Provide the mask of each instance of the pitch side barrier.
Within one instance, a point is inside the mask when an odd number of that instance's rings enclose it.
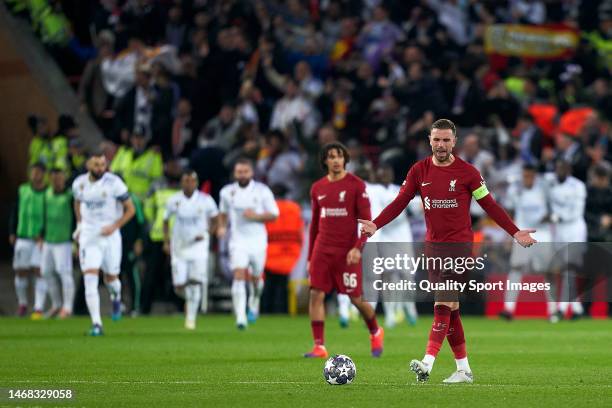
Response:
[[[422,242],[400,243],[366,243],[362,258],[362,276],[365,301],[444,301],[481,302],[490,297],[511,292],[513,298],[520,302],[539,302],[543,301],[572,302],[612,301],[612,243],[575,243],[547,242],[537,243],[526,249],[513,242],[497,243],[488,242],[478,243],[434,243]],[[342,276],[350,284],[356,277]]]

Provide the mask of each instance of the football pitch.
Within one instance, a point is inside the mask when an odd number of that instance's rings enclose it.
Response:
[[[314,406],[352,407],[509,406],[562,406],[595,407],[612,405],[612,321],[588,320],[552,325],[545,321],[529,320],[510,322],[463,317],[468,343],[468,354],[476,382],[471,385],[442,385],[441,381],[454,370],[454,361],[448,345],[444,344],[428,384],[416,384],[414,376],[408,369],[409,359],[422,357],[431,318],[423,315],[415,328],[402,325],[386,331],[384,355],[379,359],[370,358],[367,332],[361,322],[351,322],[349,329],[340,329],[335,318],[327,318],[326,341],[329,353],[348,354],[358,367],[355,382],[346,386],[330,386],[322,378],[323,360],[305,360],[300,355],[311,347],[310,325],[306,317],[264,317],[244,332],[237,332],[230,316],[200,316],[196,332],[185,332],[181,316],[128,319],[115,323],[105,319],[105,337],[90,338],[83,335],[89,324],[88,319],[80,318],[64,321],[33,321],[10,318],[0,318],[0,406],[43,406],[108,407],[137,406],[164,407],[183,406],[206,407]],[[7,399],[8,389],[71,389],[75,394],[73,400],[17,401]]]

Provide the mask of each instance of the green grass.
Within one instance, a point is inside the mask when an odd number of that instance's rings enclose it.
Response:
[[[443,386],[440,381],[454,370],[454,362],[447,344],[441,351],[428,384],[417,384],[407,368],[409,359],[422,356],[430,323],[430,316],[422,317],[415,329],[403,325],[387,332],[384,356],[379,359],[370,358],[367,332],[361,323],[355,322],[346,330],[339,329],[336,319],[328,319],[326,329],[327,348],[330,352],[348,354],[358,366],[355,382],[347,386],[329,386],[322,379],[323,361],[300,358],[311,345],[309,324],[307,318],[265,317],[244,332],[237,332],[230,316],[203,316],[195,333],[183,330],[181,317],[129,318],[117,323],[106,321],[106,337],[90,338],[81,335],[90,325],[86,319],[35,322],[13,318],[0,318],[0,406],[18,405],[6,399],[7,389],[73,389],[76,396],[72,401],[35,402],[40,406],[135,406],[166,407],[182,406],[215,407],[305,406],[332,407],[368,406],[386,407],[477,406],[575,406],[583,407],[610,406],[612,402],[612,327],[609,321],[563,322],[554,326],[542,321],[518,321],[510,323],[474,318],[464,318],[470,361],[477,382],[473,385]],[[31,402],[18,402],[22,406],[33,406]]]

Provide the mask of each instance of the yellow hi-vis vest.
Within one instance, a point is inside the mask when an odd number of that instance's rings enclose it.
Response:
[[[164,238],[163,229],[164,215],[167,201],[171,196],[180,191],[178,187],[165,186],[154,191],[144,202],[144,212],[145,218],[150,226],[149,236],[152,242],[161,242]],[[170,220],[170,231],[171,231],[174,218],[173,216]]]
[[[135,157],[133,149],[123,146],[118,151],[111,164],[110,170],[123,178],[130,192],[136,195],[139,199],[144,200],[153,182],[163,176],[163,164],[161,154],[151,149],[148,149],[137,157]]]

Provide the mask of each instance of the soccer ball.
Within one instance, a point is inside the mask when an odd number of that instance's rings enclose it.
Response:
[[[352,383],[356,374],[356,367],[351,358],[345,355],[334,355],[327,360],[324,367],[323,372],[324,379],[331,385],[343,385]]]

